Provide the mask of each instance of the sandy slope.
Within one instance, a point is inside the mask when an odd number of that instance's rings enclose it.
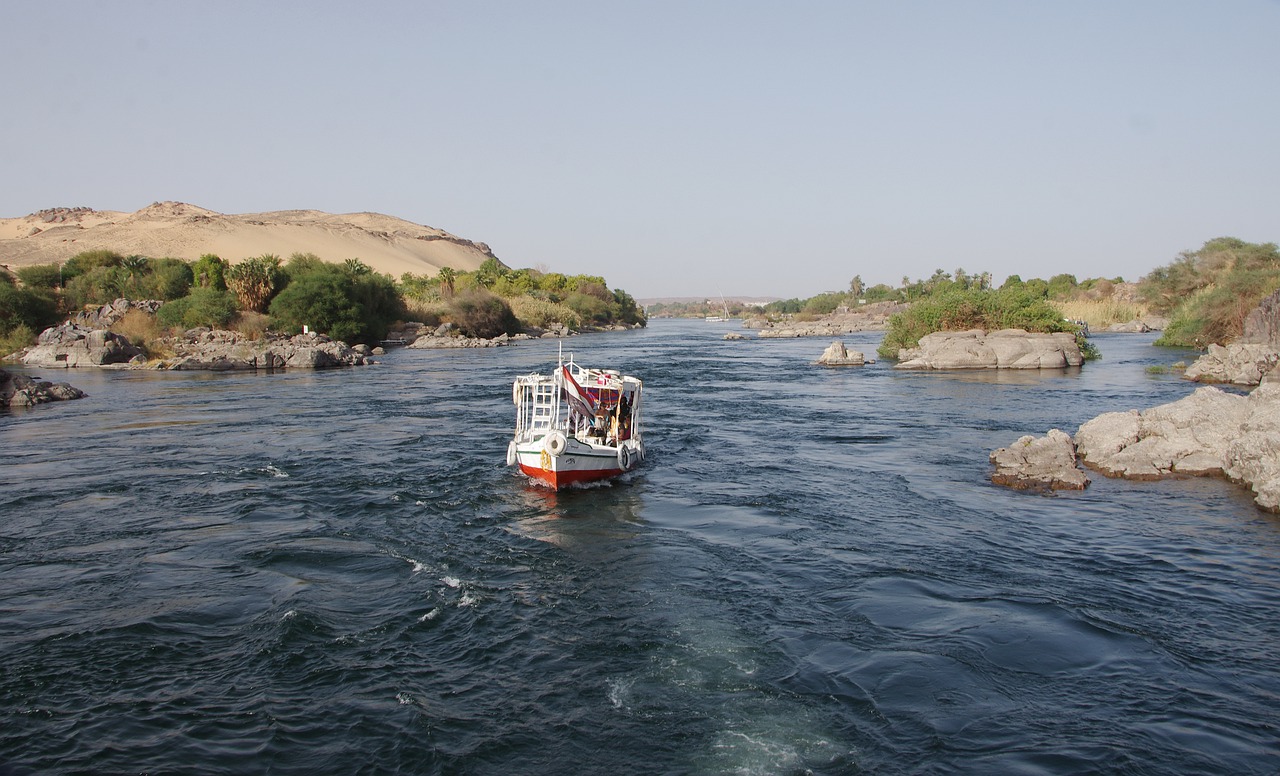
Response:
[[[472,271],[493,254],[485,244],[465,240],[438,229],[375,213],[332,214],[310,210],[228,215],[180,202],[159,202],[133,213],[61,208],[41,211],[22,218],[0,219],[0,263],[14,267],[62,261],[85,250],[104,248],[122,253],[193,260],[209,252],[234,263],[249,257],[272,253],[286,259],[295,252],[312,253],[332,263],[355,257],[377,270],[398,278],[405,272],[432,275],[443,266]]]

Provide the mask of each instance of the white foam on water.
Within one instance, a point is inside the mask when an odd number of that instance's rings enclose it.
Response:
[[[633,686],[635,682],[635,678],[615,678],[606,681],[607,693],[607,697],[615,709],[627,709],[631,699]]]
[[[440,608],[434,608],[420,616],[417,621],[420,623],[430,621],[436,618],[440,613]]]
[[[405,692],[397,693],[396,698],[399,704],[404,705],[410,705],[414,702],[411,696]]]
[[[282,615],[281,621],[288,621],[295,618],[297,614],[296,610],[289,610]]]
[[[478,598],[468,593],[464,593],[458,602],[458,607],[474,607],[479,602]]]
[[[449,576],[445,576],[439,580],[446,585],[451,588],[457,588],[462,584],[458,578]]]

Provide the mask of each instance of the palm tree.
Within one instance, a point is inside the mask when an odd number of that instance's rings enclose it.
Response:
[[[454,282],[457,276],[456,271],[450,267],[443,267],[439,269],[438,274],[442,294],[447,298],[452,298],[454,291]]]

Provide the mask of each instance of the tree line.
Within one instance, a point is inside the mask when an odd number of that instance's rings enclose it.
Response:
[[[630,295],[620,289],[610,290],[603,277],[510,269],[490,257],[475,272],[443,268],[434,276],[403,275],[399,282],[354,258],[334,264],[308,253],[294,253],[287,261],[268,253],[233,264],[211,253],[192,261],[124,255],[107,249],[79,253],[66,262],[22,267],[12,274],[0,273],[0,334],[8,353],[34,342],[35,333],[80,310],[106,304],[119,298],[163,300],[155,318],[162,327],[174,330],[202,327],[298,333],[305,327],[351,343],[374,343],[384,338],[393,325],[412,319],[432,326],[451,321],[464,335],[487,338],[516,332],[528,327],[645,324],[644,314]]]

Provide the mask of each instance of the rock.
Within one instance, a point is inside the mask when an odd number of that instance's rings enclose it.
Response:
[[[1183,373],[1185,379],[1206,383],[1228,383],[1240,385],[1257,385],[1270,378],[1280,360],[1280,290],[1264,299],[1245,317],[1243,335],[1236,341],[1225,346],[1210,344],[1207,351]]]
[[[1083,490],[1091,480],[1076,466],[1076,449],[1069,435],[1057,429],[1051,429],[1045,437],[1037,438],[1029,435],[1021,437],[1015,444],[1007,448],[1001,448],[991,453],[989,459],[997,467],[991,478],[993,483],[1019,489],[1044,490]]]
[[[862,366],[864,362],[864,355],[857,351],[848,351],[842,341],[835,340],[825,350],[816,363],[829,366]]]
[[[54,383],[46,381],[38,381],[27,376],[10,374],[7,370],[0,369],[0,407],[28,407],[43,403],[83,398],[86,394],[66,383]]]
[[[1280,361],[1280,355],[1274,347],[1266,343],[1234,343],[1226,346],[1210,344],[1206,353],[1189,366],[1183,374],[1185,379],[1205,383],[1227,383],[1241,385],[1257,385],[1272,372]]]
[[[1077,451],[1082,462],[1108,476],[1118,476],[1130,479],[1158,479],[1171,473],[1195,475],[1222,475],[1226,450],[1229,442],[1236,437],[1248,413],[1246,397],[1226,393],[1214,387],[1203,387],[1181,400],[1136,413],[1107,413],[1081,426],[1076,435]]]
[[[1259,507],[1280,512],[1280,384],[1267,383],[1246,397],[1227,393],[1215,387],[1202,387],[1184,399],[1141,412],[1107,413],[1081,426],[1076,436],[1077,451],[1083,464],[1110,476],[1138,479],[1156,479],[1173,474],[1223,476],[1252,488]]]
[[[153,316],[162,304],[163,300],[151,300],[133,301],[123,298],[119,298],[95,310],[79,313],[70,321],[86,328],[109,328],[126,315],[131,310],[140,310]]]
[[[1075,460],[1107,476],[1138,480],[1153,480],[1173,476],[1223,476],[1252,488],[1258,507],[1280,513],[1280,383],[1266,383],[1244,397],[1207,386],[1178,401],[1141,411],[1113,412],[1101,415],[1079,427],[1074,439],[1074,458],[1068,463],[1066,444],[1071,439],[1055,429],[1045,438],[1023,437],[1013,446],[993,452],[989,458],[998,467],[992,481],[1014,487],[1071,487],[1051,484],[1058,476],[1066,484],[1075,481],[1070,473]]]
[[[1243,326],[1243,333],[1238,342],[1245,344],[1261,344],[1270,346],[1274,351],[1280,351],[1280,290],[1263,299],[1258,306],[1246,316]]]
[[[305,368],[309,369],[361,365],[367,364],[368,354],[349,347],[344,342],[331,340],[328,336],[311,333],[287,337],[268,338],[261,340],[245,340],[236,332],[202,329],[187,331],[182,337],[164,342],[174,352],[175,357],[164,362],[161,367],[176,370],[207,370],[212,371]]]
[[[744,340],[748,338],[744,335],[737,332],[729,332],[724,335],[722,339],[731,341]]]
[[[510,343],[510,339],[505,334],[497,338],[492,339],[461,337],[421,337],[408,347],[412,349],[441,349],[464,348],[480,348],[506,346]]]
[[[1038,369],[1080,366],[1084,360],[1074,337],[1071,333],[1030,333],[1020,329],[1008,329],[988,333],[981,330],[936,332],[921,338],[918,348],[900,351],[897,369]]]
[[[1106,328],[1106,332],[1119,333],[1144,333],[1152,331],[1151,327],[1145,322],[1139,319],[1135,319],[1126,323],[1114,323]]]
[[[100,366],[109,364],[126,363],[142,352],[126,338],[103,329],[91,329],[72,323],[67,323],[45,330],[39,335],[36,345],[28,349],[22,358],[23,364],[45,367],[65,367]]]
[[[457,327],[453,323],[449,322],[450,323],[443,323],[435,329],[431,336],[438,337],[443,337],[454,336]]]
[[[1249,485],[1255,494],[1255,501],[1260,507],[1275,512],[1280,511],[1280,384],[1270,383],[1259,386],[1247,399],[1249,414],[1241,425],[1239,435],[1227,443],[1222,470],[1232,480]]]

